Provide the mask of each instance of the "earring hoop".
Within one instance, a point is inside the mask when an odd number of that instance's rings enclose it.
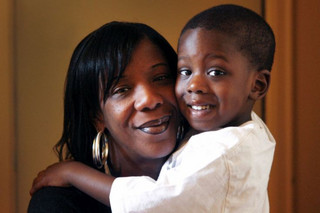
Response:
[[[97,135],[93,141],[92,148],[92,152],[93,162],[97,168],[101,168],[106,164],[108,155],[108,141],[106,136],[103,131],[99,131]]]

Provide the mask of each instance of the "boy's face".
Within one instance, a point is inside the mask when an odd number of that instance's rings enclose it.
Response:
[[[215,130],[227,126],[237,126],[251,119],[251,112],[254,101],[249,96],[255,81],[255,73],[252,69],[248,60],[236,47],[236,40],[226,34],[213,30],[207,30],[200,28],[188,30],[181,36],[178,51],[178,73],[176,87],[176,94],[180,109],[182,113],[194,129],[201,131]]]

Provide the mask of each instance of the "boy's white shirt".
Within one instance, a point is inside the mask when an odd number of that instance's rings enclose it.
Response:
[[[210,131],[191,136],[189,140],[166,161],[162,168],[157,181],[147,176],[133,177],[126,177],[116,178],[112,186],[110,196],[110,202],[113,213],[127,212],[178,213],[189,212],[187,213],[218,212],[236,212],[245,213],[269,212],[269,205],[267,189],[270,171],[273,159],[275,144],[275,140],[262,120],[252,111],[252,120],[245,123],[238,127],[229,127],[214,131]]]

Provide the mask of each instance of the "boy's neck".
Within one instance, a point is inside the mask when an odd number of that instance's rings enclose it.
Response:
[[[214,131],[219,130],[223,128],[230,127],[235,127],[240,126],[245,123],[252,120],[251,114],[252,112],[252,108],[247,112],[242,114],[242,116],[240,117],[233,118],[232,120],[228,122],[224,125],[214,129],[208,130],[209,131]],[[189,131],[193,134],[192,135],[204,132],[206,131],[200,131],[193,128]]]
[[[220,128],[230,127],[234,127],[239,126],[251,120],[252,120],[251,115],[252,109],[249,110],[251,111],[244,113],[244,115],[243,116],[234,118],[234,119],[229,122],[225,125]]]

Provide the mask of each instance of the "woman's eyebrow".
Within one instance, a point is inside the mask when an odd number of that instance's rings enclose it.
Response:
[[[128,78],[127,76],[126,78],[126,75],[122,73],[120,76],[116,76],[111,79],[112,84],[119,83],[119,81],[122,81]]]
[[[159,66],[164,66],[168,67],[169,65],[167,63],[163,62],[159,63],[158,63],[154,65],[152,65],[152,68],[155,68]]]

